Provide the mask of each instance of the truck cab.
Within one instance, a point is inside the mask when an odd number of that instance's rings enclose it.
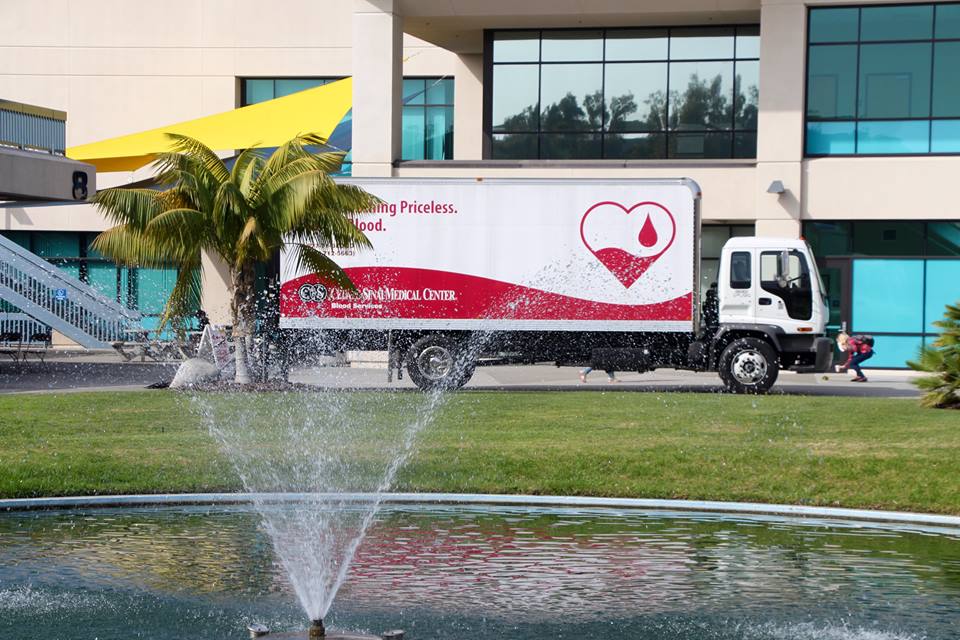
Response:
[[[766,391],[773,383],[780,368],[802,371],[827,371],[832,363],[832,343],[824,334],[829,314],[823,287],[810,248],[803,239],[764,237],[737,237],[729,239],[722,251],[718,280],[716,326],[707,328],[712,332],[711,364],[733,391]]]

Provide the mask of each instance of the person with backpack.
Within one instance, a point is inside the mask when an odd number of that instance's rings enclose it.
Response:
[[[858,374],[852,380],[852,382],[867,382],[860,365],[874,355],[873,344],[874,346],[874,337],[866,335],[854,335],[849,338],[846,343],[846,348],[848,355],[847,361],[841,368],[841,372],[845,371],[850,367]]]

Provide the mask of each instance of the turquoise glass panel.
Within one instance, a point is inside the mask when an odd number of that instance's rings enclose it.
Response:
[[[425,98],[425,80],[421,78],[403,79],[403,105],[420,105],[424,104]]]
[[[110,299],[117,300],[118,288],[117,268],[115,264],[90,261],[87,265],[87,272],[88,284]]]
[[[932,122],[932,130],[931,151],[938,153],[960,153],[960,120],[937,120]]]
[[[887,122],[869,121],[858,122],[857,153],[862,154],[902,154],[925,153],[929,152],[929,133],[930,121],[891,121]]]
[[[56,265],[60,270],[66,273],[74,278],[79,279],[80,275],[80,268],[78,263],[73,262],[69,263],[61,263]]]
[[[840,8],[838,9],[815,9],[810,11],[809,29],[810,29],[810,43],[831,42],[853,42],[858,40],[859,8]]]
[[[809,48],[807,114],[810,119],[843,118],[853,118],[856,111],[857,66],[857,45],[828,45]]]
[[[852,328],[857,333],[921,333],[923,329],[923,309],[924,261],[912,259],[900,260],[858,259],[853,261]]]
[[[248,79],[244,81],[245,91],[244,102],[248,105],[260,103],[274,98],[274,83],[273,79]]]
[[[960,42],[937,42],[934,48],[933,94],[932,115],[936,117],[955,117],[960,116]]]
[[[0,234],[22,247],[30,250],[30,231],[2,231]]]
[[[807,122],[807,154],[814,155],[853,154],[855,150],[855,124],[851,122]]]
[[[427,80],[426,101],[427,105],[453,105],[454,101],[454,81],[449,78],[437,80]]]
[[[39,232],[34,235],[33,251],[38,255],[45,258],[66,257],[79,257],[80,253],[80,234],[69,232]]]
[[[928,43],[873,44],[860,46],[858,115],[862,118],[885,118],[930,117],[931,60],[932,44]]]
[[[948,221],[932,222],[927,224],[927,256],[960,256],[960,222]],[[958,291],[958,297],[960,297],[960,291]]]
[[[434,160],[452,159],[453,131],[453,109],[449,107],[427,107],[426,112],[425,153],[425,159]]]
[[[275,97],[277,98],[320,86],[329,83],[328,79],[311,78],[307,79],[279,79],[275,80]]]
[[[892,40],[922,40],[931,38],[933,25],[933,5],[908,5],[906,6],[872,7],[864,7],[861,11],[861,25],[860,40],[865,41]]]
[[[935,37],[939,39],[944,38],[960,38],[960,4],[944,4],[936,6],[936,20]]]
[[[960,260],[947,260],[931,260],[927,261],[925,312],[928,332],[937,333],[941,330],[934,326],[933,322],[943,319],[946,304],[957,304],[960,300]]]
[[[175,281],[175,270],[140,268],[137,274],[137,306],[142,314],[159,314],[163,312]]]
[[[906,361],[916,359],[922,342],[922,336],[891,336],[875,335],[875,355],[862,365],[865,369],[876,368],[907,368]]]
[[[414,106],[404,106],[402,116],[402,148],[401,159],[406,160],[424,160],[425,120],[424,107]]]

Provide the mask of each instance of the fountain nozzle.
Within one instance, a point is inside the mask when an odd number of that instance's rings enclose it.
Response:
[[[318,619],[312,620],[308,632],[308,639],[313,640],[325,638],[325,630],[322,619]]]

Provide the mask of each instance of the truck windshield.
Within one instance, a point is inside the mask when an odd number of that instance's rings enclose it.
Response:
[[[804,254],[797,250],[790,250],[784,265],[780,259],[781,251],[765,251],[761,253],[760,276],[762,289],[782,299],[790,318],[798,320],[809,320],[812,316],[813,304],[810,271]]]

